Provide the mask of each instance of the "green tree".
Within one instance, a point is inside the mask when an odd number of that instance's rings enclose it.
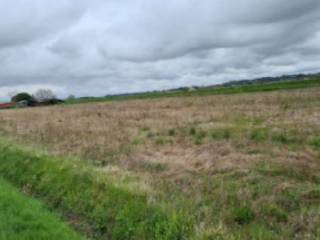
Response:
[[[32,100],[32,96],[30,94],[23,92],[24,93],[19,93],[16,95],[12,97],[11,101],[13,102],[17,102],[24,101],[24,100],[28,101]]]

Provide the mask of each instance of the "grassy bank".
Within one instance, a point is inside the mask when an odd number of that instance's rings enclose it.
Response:
[[[320,78],[314,77],[309,80],[283,81],[271,83],[257,83],[249,85],[238,86],[230,87],[214,87],[202,88],[190,91],[188,90],[166,91],[160,92],[152,92],[140,93],[129,95],[120,95],[101,97],[88,97],[80,99],[67,100],[65,104],[89,103],[92,102],[117,101],[141,99],[148,99],[168,97],[182,97],[205,96],[213,95],[232,94],[250,93],[259,92],[264,92],[284,90],[290,90],[307,88],[318,87],[320,86]]]
[[[28,197],[17,191],[14,187],[10,185],[2,179],[0,179],[0,240],[35,240],[33,239],[41,240],[79,240],[85,238],[82,238],[72,230],[55,215],[53,214],[40,203],[39,202]]]
[[[167,212],[159,206],[153,206],[148,203],[146,196],[116,187],[106,178],[101,176],[93,169],[89,167],[72,160],[67,161],[43,155],[40,155],[11,146],[3,141],[0,142],[0,175],[17,186],[24,189],[30,194],[44,201],[50,206],[60,212],[71,221],[74,226],[82,232],[92,237],[99,239],[161,239],[165,240],[178,239],[186,239],[191,230],[190,223],[188,217],[178,212]]]

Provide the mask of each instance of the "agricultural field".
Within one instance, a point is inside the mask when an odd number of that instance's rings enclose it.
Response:
[[[140,99],[120,99],[124,101],[111,101],[0,111],[0,176],[61,214],[70,225],[84,236],[94,239],[185,239],[204,240],[219,239],[224,240],[257,239],[261,240],[274,239],[320,239],[320,93],[319,80],[314,80],[312,87],[282,87],[265,90],[258,88],[227,93],[204,94]]]

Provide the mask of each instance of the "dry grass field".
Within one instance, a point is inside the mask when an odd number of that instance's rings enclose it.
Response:
[[[123,170],[148,172],[152,174],[162,174],[174,177],[190,172],[203,172],[210,173],[230,168],[245,168],[260,160],[272,157],[274,161],[293,161],[292,164],[313,164],[316,159],[315,153],[309,143],[320,134],[320,89],[315,89],[295,91],[206,97],[177,98],[154,100],[136,100],[125,102],[104,103],[29,109],[23,109],[16,111],[2,111],[0,117],[0,129],[5,134],[23,142],[40,146],[52,153],[64,155],[76,155],[100,167],[114,166]],[[153,166],[160,169],[154,172]]]
[[[71,105],[0,111],[0,130],[2,135],[24,145],[47,152],[54,155],[76,157],[91,164],[119,184],[124,184],[133,191],[147,192],[151,202],[166,202],[174,207],[187,209],[196,220],[195,235],[201,239],[320,239],[320,184],[320,88],[298,90],[199,97],[169,98]]]

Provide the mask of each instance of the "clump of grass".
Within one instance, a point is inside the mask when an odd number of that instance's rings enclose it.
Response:
[[[191,135],[196,135],[197,131],[195,127],[191,127],[193,128],[190,128],[189,133]]]
[[[201,145],[203,144],[205,139],[207,135],[207,133],[206,132],[202,130],[203,131],[199,131],[193,136],[194,140],[194,143],[197,145]]]
[[[148,138],[152,138],[156,136],[156,134],[150,131],[150,132],[147,133],[146,137]]]
[[[279,132],[281,133],[273,133],[272,136],[272,140],[276,142],[278,142],[284,144],[289,143],[289,139],[287,135],[283,132]]]
[[[242,206],[244,207],[237,207],[233,209],[232,213],[234,221],[241,225],[247,224],[253,221],[255,217],[255,214],[251,208],[252,207],[246,206]]]
[[[170,136],[175,136],[176,134],[176,130],[174,129],[169,129],[168,134]]]
[[[314,139],[310,142],[310,145],[316,150],[320,150],[320,138],[316,138]]]
[[[162,146],[163,146],[171,142],[172,141],[170,141],[164,137],[158,137],[156,140],[156,144]]]
[[[150,127],[146,126],[145,126],[140,129],[145,132],[146,132],[150,131]]]
[[[140,145],[144,143],[143,139],[142,139],[137,138],[133,140],[132,143],[132,144],[138,146],[136,145]]]
[[[259,142],[267,140],[269,136],[269,129],[265,128],[257,128],[259,129],[254,129],[250,132],[249,136],[250,140],[257,142]]]
[[[214,130],[211,134],[211,138],[214,140],[227,140],[231,138],[231,130],[229,129],[218,129]]]
[[[272,203],[263,207],[262,211],[264,215],[268,216],[275,219],[278,222],[287,222],[288,220],[288,213],[284,210],[275,204],[273,203]]]
[[[166,170],[167,168],[167,166],[165,164],[153,162],[143,162],[142,166],[144,170],[147,170],[149,172],[161,172]]]
[[[287,144],[294,141],[292,140],[294,139],[290,139],[288,135],[284,132],[274,132],[271,137],[272,139],[272,141],[283,144]]]
[[[191,233],[192,229],[192,224],[190,218],[186,213],[167,210],[159,206],[150,205],[145,194],[137,192],[132,192],[126,189],[114,185],[105,177],[101,175],[88,165],[71,160],[66,161],[62,159],[54,158],[44,155],[40,155],[0,142],[0,174],[8,180],[21,188],[27,186],[29,192],[35,194],[46,202],[53,208],[58,210],[67,215],[72,215],[77,217],[77,227],[92,237],[98,238],[119,239],[183,239]]]

